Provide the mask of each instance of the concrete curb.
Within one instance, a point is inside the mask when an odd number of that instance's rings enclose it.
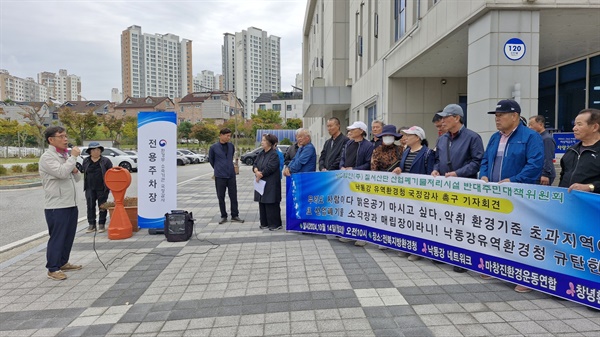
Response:
[[[27,244],[41,238],[49,236],[48,231],[43,231],[36,234],[30,236],[9,244],[0,247],[0,254],[7,252],[11,250]],[[86,220],[86,217],[82,217],[78,219],[78,225],[77,232],[79,232],[88,227],[86,223],[83,227],[79,223]]]
[[[22,189],[34,187],[38,187],[42,185],[41,181],[39,182],[25,184],[13,185],[0,186],[0,190],[5,190]]]

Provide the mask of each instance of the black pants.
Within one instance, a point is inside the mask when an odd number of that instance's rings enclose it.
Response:
[[[229,197],[230,198],[231,214],[232,217],[238,217],[239,215],[237,195],[237,189],[236,180],[235,176],[231,178],[221,178],[215,177],[215,183],[219,205],[221,216],[221,218],[227,218],[228,215],[226,210],[225,199],[225,193],[227,189]]]
[[[92,225],[96,225],[96,204],[99,208],[99,206],[106,202],[108,198],[109,191],[99,191],[91,189],[87,189],[85,192],[87,208],[87,216],[88,224]],[[100,209],[99,214],[98,224],[102,225],[106,224],[107,210]]]
[[[281,209],[279,203],[259,203],[260,226],[266,226],[270,228],[276,228],[282,226],[281,215]]]
[[[70,208],[52,209],[45,209],[45,216],[49,232],[49,240],[47,246],[47,262],[46,267],[50,272],[54,272],[58,270],[69,261],[70,254],[74,240],[77,227],[78,211],[78,207],[68,207]]]

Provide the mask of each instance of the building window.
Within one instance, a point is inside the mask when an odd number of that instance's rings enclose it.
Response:
[[[559,122],[558,129],[566,132],[572,132],[575,118],[580,110],[585,109],[586,93],[586,60],[582,60],[571,64],[563,66],[559,68],[559,87],[558,108]]]
[[[372,122],[377,119],[377,111],[376,104],[374,104],[367,107],[367,113],[368,129],[371,130]]]
[[[292,111],[292,105],[287,105],[286,108],[287,111]]]
[[[363,55],[363,40],[361,35],[359,35],[357,39],[357,55],[360,57],[364,56]]]
[[[281,104],[273,104],[272,106],[272,110],[277,111],[281,111]]]
[[[398,41],[405,33],[406,27],[406,0],[394,0],[394,12],[395,34],[395,41]]]
[[[539,85],[538,108],[538,114],[544,116],[546,119],[546,127],[554,129],[556,124],[555,120],[556,110],[555,112],[556,94],[556,69],[552,69],[541,73],[540,72],[538,81]]]
[[[266,105],[264,104],[260,104],[259,106],[259,110],[266,110]]]
[[[600,56],[597,56],[590,58],[589,85],[589,101],[588,106],[589,108],[600,109]]]

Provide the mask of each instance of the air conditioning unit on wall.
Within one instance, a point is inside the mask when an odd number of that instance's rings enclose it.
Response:
[[[352,78],[347,78],[345,81],[345,86],[350,87],[352,86],[353,82],[352,83]]]

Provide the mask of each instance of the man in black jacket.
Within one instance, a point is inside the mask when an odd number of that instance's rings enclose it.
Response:
[[[576,190],[596,193],[600,193],[600,110],[596,109],[583,109],[575,119],[575,124],[573,128],[575,138],[581,141],[568,149],[563,156],[560,163],[561,169],[559,186],[567,188],[569,192],[572,190]]]
[[[339,118],[333,117],[328,120],[326,125],[331,138],[326,141],[321,152],[319,160],[319,170],[322,171],[339,170],[339,166],[342,150],[344,145],[348,140],[348,138],[340,132],[340,123]]]
[[[236,175],[233,163],[233,158],[235,150],[234,146],[230,142],[232,131],[227,128],[220,130],[219,141],[212,145],[209,150],[209,161],[214,170],[215,183],[219,205],[221,216],[220,224],[226,223],[228,216],[225,203],[225,193],[227,189],[229,195],[231,208],[231,221],[240,222],[245,222],[239,216],[237,194]]]

